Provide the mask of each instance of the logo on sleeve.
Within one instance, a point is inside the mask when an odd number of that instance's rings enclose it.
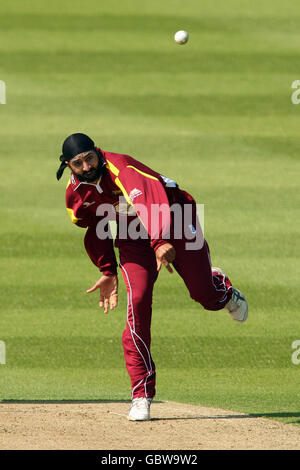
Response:
[[[142,194],[142,191],[136,188],[134,189],[130,192],[129,197],[131,201],[131,202],[138,196]]]
[[[177,187],[177,183],[173,180],[169,178],[162,175],[160,175],[164,182],[166,187]]]
[[[196,234],[196,229],[192,224],[188,226],[192,233],[195,234]]]

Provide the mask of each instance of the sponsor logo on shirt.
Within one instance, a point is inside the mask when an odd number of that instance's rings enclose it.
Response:
[[[130,192],[129,197],[131,201],[131,202],[138,196],[142,194],[142,191],[136,188],[134,189]]]

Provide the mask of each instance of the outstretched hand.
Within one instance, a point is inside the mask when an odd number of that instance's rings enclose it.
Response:
[[[156,255],[157,267],[157,271],[161,271],[160,270],[163,264],[169,272],[173,274],[173,270],[170,265],[174,260],[176,256],[176,253],[174,248],[170,243],[166,243],[158,247],[155,253]]]
[[[99,304],[100,308],[104,308],[104,313],[106,314],[108,313],[108,309],[112,310],[117,307],[118,303],[118,279],[117,275],[108,276],[104,275],[90,288],[85,292],[89,293],[96,291],[94,290],[100,289],[100,299]]]

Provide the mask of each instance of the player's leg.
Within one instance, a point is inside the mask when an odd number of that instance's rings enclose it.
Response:
[[[210,310],[219,310],[225,307],[231,296],[231,283],[229,279],[219,274],[213,273],[211,264],[209,247],[205,240],[201,249],[195,250],[186,250],[184,240],[175,240],[173,244],[176,251],[176,258],[173,263],[174,268],[182,278],[186,285],[192,298],[196,301],[202,304],[205,309]]]
[[[192,217],[192,223],[187,222],[188,219],[184,219],[184,223],[182,229],[182,237],[179,238],[173,237],[172,243],[176,251],[176,257],[173,263],[173,266],[182,278],[186,285],[192,298],[203,306],[206,310],[219,310],[226,307],[229,312],[235,320],[242,321],[246,320],[248,313],[248,306],[242,294],[232,286],[231,282],[227,275],[219,268],[212,268],[210,256],[210,250],[207,242],[203,236],[197,214],[197,208],[195,202],[190,195],[187,195],[186,203],[191,211]],[[187,238],[189,230],[194,232],[194,239]]]
[[[150,352],[151,340],[152,293],[154,284],[157,278],[156,263],[155,255],[148,242],[142,243],[140,242],[136,243],[127,241],[119,247],[120,251],[120,265],[128,296],[126,327],[122,336],[122,341],[126,365],[131,380],[132,394],[132,399],[143,398],[151,400],[155,394],[155,382],[156,376],[154,363]]]

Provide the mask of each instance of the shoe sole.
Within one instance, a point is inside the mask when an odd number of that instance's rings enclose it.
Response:
[[[248,317],[248,308],[247,306],[247,310],[244,314],[243,318],[241,319],[234,319],[234,320],[239,322],[241,323],[246,321]]]
[[[248,313],[246,313],[243,318],[244,319],[238,319],[234,318],[231,314],[233,320],[238,322],[241,323],[245,322],[246,321],[248,317]]]
[[[149,418],[143,418],[139,419],[137,418],[133,418],[128,416],[127,419],[130,421],[149,421],[151,420],[150,416]]]

